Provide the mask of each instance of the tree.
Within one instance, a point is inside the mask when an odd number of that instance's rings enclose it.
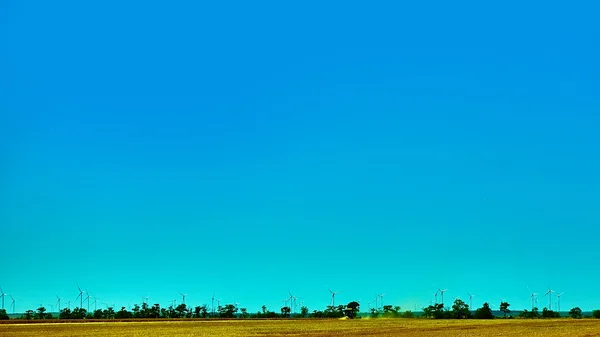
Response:
[[[0,320],[8,320],[9,318],[9,317],[5,309],[0,309]]]
[[[285,306],[281,308],[281,313],[282,317],[289,317],[291,310],[289,306]]]
[[[300,310],[301,314],[302,317],[306,317],[308,315],[309,311],[308,307],[304,306],[302,306]]]
[[[344,315],[349,318],[352,319],[356,318],[357,314],[359,311],[360,304],[358,302],[354,301],[350,302],[349,302],[344,311]]]
[[[430,306],[423,309],[423,316],[428,317],[430,317],[436,319],[440,319],[445,318],[446,314],[444,311],[444,305],[440,303],[436,303],[436,304]]]
[[[108,307],[107,309],[103,311],[103,318],[108,319],[114,319],[116,314],[113,308],[112,307]]]
[[[551,311],[553,310],[548,310],[547,308],[543,308],[542,313],[542,318],[559,318],[560,316],[561,315],[557,312]]]
[[[470,318],[471,314],[470,313],[469,306],[463,301],[459,299],[456,299],[453,304],[451,313],[452,317],[452,318],[459,319],[463,319]]]
[[[227,304],[224,306],[219,308],[219,316],[225,318],[232,318],[234,317],[238,310],[237,306],[236,306],[232,304]]]
[[[247,308],[241,308],[240,310],[241,314],[241,318],[247,318],[248,316]]]
[[[77,308],[77,307],[73,309],[71,313],[71,318],[74,319],[84,319],[86,316],[86,310],[82,308]]]
[[[600,310],[593,310],[592,313],[592,317],[595,318],[600,319]]]
[[[65,308],[61,310],[59,314],[59,319],[71,319],[71,310],[69,308]]]
[[[511,312],[508,308],[511,305],[507,302],[502,301],[500,304],[500,311],[504,313],[504,318],[506,318],[506,315]]]
[[[476,319],[491,319],[495,318],[490,308],[488,302],[484,303],[482,307],[477,309],[475,312],[474,317]]]
[[[36,313],[34,318],[39,319],[45,319],[46,317],[46,313],[45,315],[46,309],[46,308],[42,306],[37,309],[37,313]]]
[[[177,315],[177,317],[183,318],[186,317],[187,313],[187,308],[186,304],[182,304],[184,303],[180,304],[174,309],[176,311]]]
[[[582,310],[578,307],[573,307],[569,312],[569,316],[575,319],[579,319],[582,318]]]
[[[94,311],[93,316],[94,319],[102,319],[103,317],[103,311],[100,309],[98,309]]]
[[[133,317],[133,315],[131,312],[127,311],[126,307],[122,307],[118,312],[116,312],[114,317],[117,319],[128,319]]]
[[[34,317],[34,311],[32,310],[27,310],[24,315],[24,319],[29,320],[33,319]]]

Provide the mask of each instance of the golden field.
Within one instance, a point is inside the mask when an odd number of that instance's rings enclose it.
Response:
[[[364,319],[360,320],[242,320],[220,321],[169,321],[131,322],[58,323],[10,324],[0,324],[0,337],[25,336],[109,336],[113,337],[130,336],[313,336],[317,337],[338,336],[541,336],[600,336],[600,320],[589,319],[579,320],[562,319],[552,320],[523,320],[519,319],[507,320],[462,320],[392,319]]]

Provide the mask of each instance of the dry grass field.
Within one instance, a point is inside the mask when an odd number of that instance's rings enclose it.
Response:
[[[490,321],[476,320],[462,321],[399,319],[357,320],[265,320],[201,321],[151,322],[71,323],[29,324],[0,324],[0,336],[7,337],[20,336],[109,336],[113,337],[130,336],[313,336],[317,337],[338,336],[538,336],[542,337],[563,336],[600,336],[600,320],[587,319],[583,320],[494,320]]]

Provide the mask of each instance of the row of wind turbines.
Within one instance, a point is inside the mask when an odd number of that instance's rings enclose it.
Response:
[[[557,305],[557,311],[560,312],[560,299],[564,292],[558,293],[550,288],[548,285],[548,290],[544,294],[542,298],[548,296],[548,310],[552,310],[552,295],[554,292],[557,299],[556,303]],[[441,304],[444,304],[444,293],[448,291],[448,289],[443,289],[437,288],[436,292],[433,294],[434,300],[429,302],[431,304],[438,304],[437,297],[439,294],[441,297]],[[532,304],[532,311],[536,306],[536,302],[537,304],[538,296],[537,298],[538,293],[533,292],[528,286],[527,288],[529,291]],[[473,311],[472,300],[475,295],[468,292],[469,308]],[[458,297],[454,298],[458,300]]]
[[[554,292],[557,299],[556,303],[557,305],[557,311],[560,312],[560,299],[564,292],[558,293],[550,288],[550,286],[549,285],[547,290],[542,297],[542,298],[548,296],[548,310],[552,310],[552,295]],[[528,287],[526,288],[531,292],[530,296],[532,303],[532,309],[537,306],[536,305],[538,299],[537,295],[539,294],[534,292]]]
[[[84,302],[87,302],[87,311],[90,312],[90,300],[93,299],[94,310],[97,310],[97,297],[91,296],[88,290],[84,290],[77,284],[78,294],[75,301],[79,300],[80,304],[79,308],[83,308]],[[285,306],[289,306],[292,312],[295,313],[298,307],[304,306],[304,301],[298,302],[299,298],[294,295],[288,290],[289,296],[282,300]],[[542,297],[548,297],[548,309],[552,311],[552,293],[557,299],[557,309],[560,313],[560,300],[564,292],[558,293],[549,287]],[[386,293],[376,294],[374,299],[368,302],[369,308],[371,308],[371,304],[375,303],[375,309],[383,309],[384,304],[383,300]],[[5,293],[0,286],[1,309],[5,309],[5,297],[8,296],[12,299],[10,306],[14,315],[15,311],[15,298],[11,295]],[[449,290],[438,288],[433,295],[435,298],[428,303],[433,304],[438,304],[438,294],[441,300],[439,303],[444,304],[444,294]],[[211,299],[211,310],[213,317],[220,306],[221,299],[216,298],[214,292]],[[527,287],[529,292],[533,310],[537,303],[539,294]],[[330,305],[335,308],[335,299],[336,295],[344,291],[334,291],[330,288],[327,288],[330,293]],[[472,300],[475,295],[468,292],[469,308],[473,309]],[[56,295],[57,300],[56,305],[59,313],[61,309],[61,302],[62,298]],[[181,296],[181,303],[185,305],[186,294],[179,292]],[[141,297],[143,304],[148,304],[149,296]],[[177,299],[173,299],[172,302],[173,307],[176,307]],[[71,301],[67,300],[67,307],[71,308]],[[99,302],[107,307],[112,306],[107,303]],[[215,302],[217,302],[217,306],[215,308]],[[113,309],[116,304],[112,304]],[[361,300],[358,300],[359,305]],[[44,305],[40,304],[40,307]],[[53,305],[51,305],[53,311]]]

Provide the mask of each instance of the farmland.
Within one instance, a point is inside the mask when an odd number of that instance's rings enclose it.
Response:
[[[600,336],[600,320],[587,319],[581,320],[564,319],[556,320],[524,320],[520,319],[506,320],[437,320],[415,319],[373,319],[351,320],[308,320],[259,320],[183,321],[123,322],[65,323],[7,324],[0,324],[0,335],[5,337],[22,336],[109,336],[113,337],[128,336],[322,336],[492,336]]]

